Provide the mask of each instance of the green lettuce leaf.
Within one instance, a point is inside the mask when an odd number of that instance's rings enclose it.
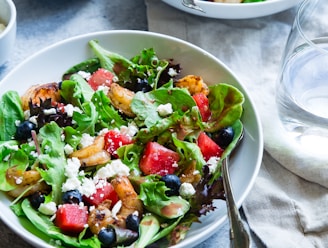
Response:
[[[207,125],[205,130],[209,132],[213,132],[218,130],[224,127],[230,126],[236,122],[237,120],[241,118],[243,110],[244,97],[242,93],[235,87],[227,84],[218,84],[213,86],[209,86],[210,92],[208,97],[210,104],[210,108],[212,115],[210,121],[205,125]]]
[[[97,112],[99,116],[98,117],[98,122],[96,123],[97,127],[96,129],[99,130],[106,128],[110,129],[119,128],[124,125],[126,126],[127,125],[127,121],[123,120],[123,119],[118,112],[118,111],[113,108],[110,103],[110,99],[105,95],[104,91],[96,91],[93,96],[91,100],[95,106]]]
[[[94,92],[90,85],[87,82],[81,75],[77,74],[73,74],[70,78],[70,80],[64,80],[61,85],[61,89],[60,93],[64,100],[68,103],[70,103],[77,107],[82,108],[82,104],[90,101]]]
[[[140,153],[141,155],[144,148],[143,146],[136,144],[128,144],[130,145],[125,145],[119,148],[118,147],[117,153],[122,162],[129,167],[130,171],[130,173],[134,175],[134,176],[138,176],[141,175],[141,171],[139,167]]]
[[[62,130],[55,122],[51,122],[40,129],[40,136],[42,141],[41,145],[42,153],[39,157],[39,161],[46,167],[45,169],[39,168],[39,171],[42,177],[48,185],[52,186],[51,196],[52,194],[52,200],[58,204],[61,202],[62,194],[61,187],[64,182],[66,178],[64,174],[65,172],[66,160],[64,150],[64,143],[61,138]]]
[[[177,112],[182,115],[196,105],[195,102],[186,89],[174,88],[168,89],[165,87],[145,93],[141,92],[137,92],[135,96],[132,101],[131,106],[132,111],[138,116],[138,119],[144,121],[145,127],[150,127],[154,125],[165,117],[161,117],[158,112],[157,109],[159,105],[164,104],[171,103],[172,105],[173,112]]]
[[[80,132],[81,133],[87,133],[91,135],[95,135],[96,129],[96,125],[98,120],[99,114],[96,109],[95,105],[91,102],[87,102],[82,105],[83,112],[82,113],[76,112],[73,113],[73,119],[77,124],[76,130]]]
[[[85,248],[89,248],[91,247],[96,248],[100,248],[101,244],[97,237],[93,236],[90,238],[82,239],[78,237],[69,236],[62,233],[59,227],[55,226],[53,222],[49,218],[48,216],[43,215],[32,207],[28,199],[24,199],[21,206],[26,216],[35,227],[40,231],[52,239],[59,240],[65,244],[61,247],[73,246],[71,247]]]
[[[140,198],[143,202],[147,210],[156,214],[164,218],[171,219],[177,218],[182,216],[187,213],[190,207],[189,202],[180,197],[176,196],[169,196],[171,197],[166,196],[165,192],[168,188],[166,187],[164,182],[160,181],[146,181],[140,185]]]
[[[196,162],[196,168],[200,173],[202,172],[202,168],[206,163],[200,150],[199,146],[195,143],[184,141],[177,139],[176,136],[173,136],[173,141],[177,149],[175,150],[179,153],[180,157],[179,165],[182,164],[189,164],[190,161],[195,160]]]

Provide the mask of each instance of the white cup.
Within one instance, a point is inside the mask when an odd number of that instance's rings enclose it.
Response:
[[[16,37],[16,9],[14,4],[12,0],[0,0],[0,23],[4,24],[5,25],[5,29],[0,33],[0,66],[2,66],[10,57],[13,51],[13,49]]]

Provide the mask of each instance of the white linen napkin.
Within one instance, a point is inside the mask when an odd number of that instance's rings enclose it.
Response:
[[[252,190],[243,204],[243,208],[250,227],[267,247],[328,247],[328,213],[326,209],[328,205],[328,157],[312,155],[291,143],[286,138],[278,118],[275,103],[275,86],[278,75],[282,54],[296,11],[296,7],[274,15],[260,18],[244,20],[225,20],[200,17],[185,13],[157,0],[145,0],[147,7],[148,24],[149,30],[170,35],[190,42],[208,51],[217,57],[231,68],[243,82],[254,101],[260,115],[264,133],[265,150],[262,165],[258,177]]]

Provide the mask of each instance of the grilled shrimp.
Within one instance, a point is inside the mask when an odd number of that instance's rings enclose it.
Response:
[[[105,200],[94,209],[90,212],[88,219],[88,225],[92,233],[97,235],[102,228],[106,228],[109,225],[114,223],[115,219],[113,218],[111,210],[110,211],[111,201],[109,200]]]
[[[97,137],[92,145],[86,147],[79,150],[75,151],[68,156],[72,157],[76,157],[80,160],[83,165],[88,166],[92,166],[101,164],[105,164],[111,160],[110,154],[106,151],[104,149],[105,140],[104,142],[104,136],[97,136]]]
[[[40,85],[35,85],[30,87],[21,98],[22,102],[22,106],[24,111],[28,109],[29,108],[29,104],[30,100],[33,104],[40,104],[40,100],[44,101],[47,99],[51,98],[53,102],[56,102],[60,100],[60,92],[59,88],[58,83],[53,82],[53,83],[44,84]]]
[[[113,186],[119,198],[122,202],[122,205],[117,215],[117,217],[116,224],[121,227],[125,229],[126,218],[131,214],[135,214],[133,213],[138,212],[138,215],[141,216],[143,209],[142,203],[134,189],[129,179],[125,176],[120,176],[122,177],[117,177],[110,182]]]
[[[209,93],[209,90],[207,85],[206,84],[203,80],[202,77],[194,75],[188,75],[178,80],[175,85],[178,87],[183,88],[187,88],[191,95],[193,95],[197,93],[202,93],[206,95],[210,94]]]
[[[35,170],[29,170],[27,171],[19,170],[15,167],[10,167],[6,172],[6,178],[8,182],[12,185],[16,186],[16,188],[12,190],[8,191],[8,195],[12,196],[13,197],[17,197],[24,193],[24,197],[32,194],[36,192],[37,191],[43,191],[48,190],[49,186],[45,183],[44,182],[40,182],[41,176],[39,172]]]
[[[123,87],[116,83],[112,83],[109,90],[107,94],[111,101],[111,104],[117,109],[122,112],[126,115],[130,117],[134,117],[135,115],[132,111],[130,105],[135,93],[132,91]]]

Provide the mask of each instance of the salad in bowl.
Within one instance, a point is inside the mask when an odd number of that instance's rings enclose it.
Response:
[[[54,247],[144,247],[151,246],[170,247],[183,242],[194,223],[202,223],[202,218],[217,210],[216,201],[225,199],[220,167],[222,160],[230,154],[244,128],[242,119],[245,97],[241,90],[230,84],[222,82],[208,85],[202,76],[197,74],[183,74],[184,64],[172,58],[161,58],[153,47],[145,47],[129,58],[111,49],[110,45],[91,38],[86,44],[92,56],[73,64],[62,72],[59,80],[31,85],[22,93],[15,90],[6,90],[1,97],[0,115],[2,123],[0,137],[1,160],[0,173],[1,180],[0,189],[9,202],[9,208],[18,219],[23,219]]]

